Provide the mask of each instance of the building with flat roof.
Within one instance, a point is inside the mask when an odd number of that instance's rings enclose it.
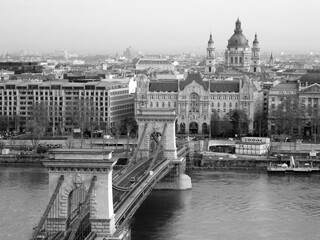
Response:
[[[48,110],[49,126],[49,131],[57,132],[60,128],[61,132],[70,131],[78,126],[74,126],[72,118],[72,111],[76,112],[81,111],[81,103],[85,102],[86,106],[90,106],[90,120],[95,124],[95,128],[105,129],[109,130],[114,124],[127,118],[133,117],[134,111],[134,103],[133,96],[129,94],[128,84],[124,84],[119,82],[105,82],[101,81],[97,82],[75,83],[73,82],[59,81],[34,82],[29,81],[5,81],[0,83],[0,116],[7,116],[9,123],[9,128],[17,130],[22,130],[25,126],[26,122],[32,117],[32,109],[34,105],[44,103]]]

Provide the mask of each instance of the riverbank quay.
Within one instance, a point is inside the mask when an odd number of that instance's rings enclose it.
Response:
[[[245,155],[240,155],[223,153],[205,152],[200,152],[202,153],[197,153],[197,157],[194,159],[190,159],[187,168],[190,169],[223,169],[238,170],[236,169],[243,170],[267,170],[268,165],[271,163],[276,164],[281,164],[290,160],[285,160],[272,157],[259,156]],[[296,159],[298,164],[312,163],[313,167],[320,167],[320,159],[300,159]]]

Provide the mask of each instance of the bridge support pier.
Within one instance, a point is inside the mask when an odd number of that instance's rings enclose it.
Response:
[[[155,185],[154,189],[163,190],[187,190],[192,188],[191,178],[187,175],[185,173],[186,165],[186,161],[185,157],[181,157],[180,159],[173,160],[171,164],[172,164],[172,168],[170,172],[161,181]]]
[[[51,233],[55,233],[61,231],[68,231],[70,222],[77,222],[72,219],[77,216],[75,213],[78,205],[84,201],[84,195],[88,194],[89,189],[92,183],[93,176],[95,179],[94,184],[89,197],[88,223],[85,224],[91,224],[91,231],[95,233],[99,237],[112,236],[116,232],[115,221],[115,216],[113,206],[112,177],[112,171],[115,164],[112,159],[112,153],[108,151],[97,149],[58,149],[50,151],[50,158],[42,162],[49,171],[49,197],[53,194],[54,190],[61,175],[65,177],[53,206],[54,206],[46,219],[46,228]]]

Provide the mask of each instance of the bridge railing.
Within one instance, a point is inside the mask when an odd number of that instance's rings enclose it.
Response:
[[[126,222],[125,219],[130,219],[131,217],[151,191],[153,186],[161,179],[171,170],[171,166],[169,161],[166,159],[162,160],[164,161],[159,162],[154,166],[153,170],[155,171],[159,170],[159,172],[152,175],[145,175],[141,181],[134,187],[130,193],[130,194],[127,194],[123,200],[121,205],[122,205],[130,198],[131,194],[135,191],[144,183],[145,185],[141,188],[139,192],[135,197],[131,199],[130,203],[128,205],[122,213],[116,213],[116,225],[120,226],[124,226]],[[121,206],[119,206],[119,208],[114,212],[117,212]],[[148,177],[151,180],[147,181]],[[161,170],[157,168],[162,167]]]
[[[183,145],[184,146],[180,146],[178,149],[177,147],[177,156],[182,156],[188,152],[188,147]]]

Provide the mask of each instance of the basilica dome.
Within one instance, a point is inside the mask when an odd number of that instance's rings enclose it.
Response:
[[[242,34],[241,23],[239,19],[236,22],[236,27],[234,31],[234,33],[228,41],[228,45],[227,48],[249,48],[248,41],[244,35]]]

